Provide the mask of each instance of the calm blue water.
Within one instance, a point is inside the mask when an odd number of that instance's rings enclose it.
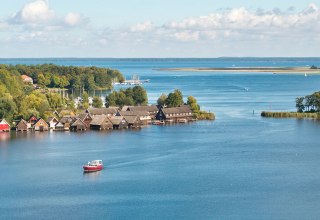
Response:
[[[259,73],[209,73],[156,71],[155,68],[178,67],[219,67],[240,66],[295,66],[320,65],[320,59],[316,58],[303,59],[268,58],[264,59],[154,59],[150,60],[138,59],[0,59],[0,63],[14,64],[19,63],[33,64],[50,62],[62,65],[76,65],[118,68],[128,77],[134,74],[139,74],[140,78],[151,79],[150,83],[145,85],[148,92],[150,103],[154,103],[161,93],[168,93],[175,89],[180,89],[185,96],[194,95],[202,108],[216,113],[217,119],[211,123],[207,121],[175,126],[150,126],[141,130],[130,131],[72,133],[58,133],[0,134],[0,219],[256,219],[320,219],[320,213],[320,143],[320,122],[312,120],[278,119],[265,119],[260,117],[260,110],[294,110],[296,96],[303,96],[319,90],[320,76],[286,75],[278,75]],[[102,172],[83,175],[81,165],[90,159],[102,159],[107,167]]]

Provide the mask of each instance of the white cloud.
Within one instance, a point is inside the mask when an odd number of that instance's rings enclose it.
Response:
[[[130,29],[132,32],[147,32],[153,29],[153,25],[152,22],[148,21],[145,21],[147,22],[139,23],[137,24],[132,26]]]
[[[36,1],[28,3],[18,12],[12,16],[12,17],[9,21],[16,23],[23,23],[27,24],[34,25],[41,23],[47,22],[51,20],[55,17],[55,13],[54,10],[50,9],[48,3],[48,1],[42,0],[36,0]]]
[[[66,15],[64,20],[67,25],[70,26],[75,26],[79,24],[80,22],[81,24],[82,19],[81,15],[77,13],[69,12],[71,13],[69,13]]]

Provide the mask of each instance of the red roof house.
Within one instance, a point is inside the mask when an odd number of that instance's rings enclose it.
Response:
[[[0,120],[0,132],[6,132],[10,131],[10,125],[5,119],[1,119],[3,120]]]

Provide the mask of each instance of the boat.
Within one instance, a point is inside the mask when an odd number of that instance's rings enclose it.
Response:
[[[164,125],[165,123],[165,122],[158,120],[156,120],[151,123],[154,125]]]
[[[84,172],[90,172],[101,171],[103,169],[103,165],[102,160],[93,160],[93,161],[86,163],[88,164],[83,165],[83,168]]]

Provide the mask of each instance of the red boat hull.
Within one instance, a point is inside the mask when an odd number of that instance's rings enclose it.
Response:
[[[103,169],[103,165],[92,166],[88,165],[84,165],[83,168],[84,172],[90,172],[101,171]]]

